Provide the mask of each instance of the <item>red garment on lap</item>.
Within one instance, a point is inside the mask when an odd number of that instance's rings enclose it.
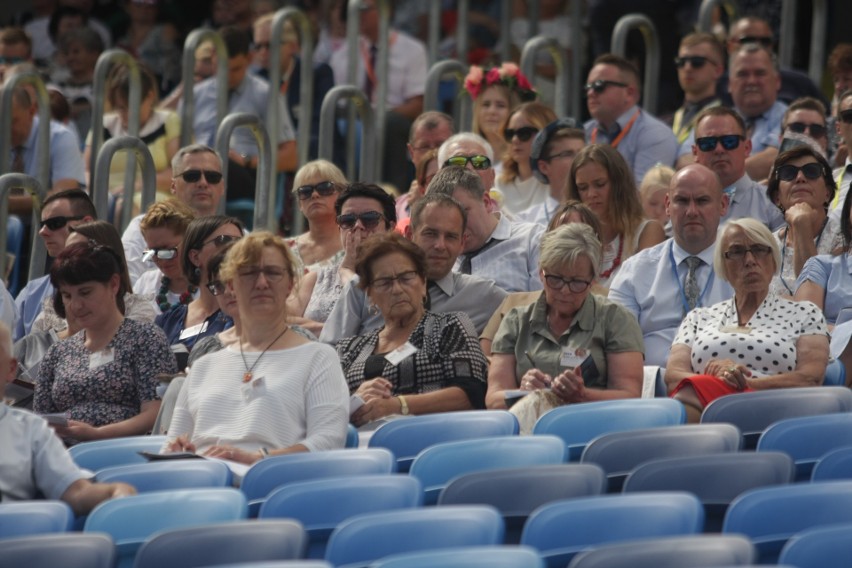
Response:
[[[736,389],[728,383],[712,375],[696,375],[682,380],[671,393],[672,398],[676,394],[686,385],[692,386],[700,401],[704,407],[717,398],[727,395],[742,392],[750,392],[755,389],[747,388],[741,391]]]

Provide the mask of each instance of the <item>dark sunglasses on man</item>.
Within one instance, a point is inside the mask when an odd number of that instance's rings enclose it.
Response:
[[[819,124],[811,124],[800,122],[787,123],[787,127],[791,132],[803,134],[807,131],[812,138],[821,138],[827,135],[827,127]]]
[[[694,55],[696,56],[686,56],[676,57],[674,61],[677,68],[682,69],[688,64],[695,69],[700,69],[704,67],[704,65],[711,61],[709,58],[702,56]]]
[[[599,79],[584,85],[583,90],[586,94],[590,90],[597,94],[601,94],[610,86],[625,87],[629,87],[626,83],[615,81],[605,80]]]
[[[326,197],[335,193],[336,187],[334,183],[330,181],[325,181],[314,185],[306,185],[298,187],[296,191],[299,200],[309,200],[315,191],[319,196]]]
[[[61,229],[67,225],[71,221],[83,220],[84,216],[56,216],[40,221],[40,227],[42,228],[46,227],[53,232]]]
[[[359,220],[365,229],[373,229],[378,226],[379,222],[384,219],[384,215],[376,211],[369,211],[359,214],[351,213],[338,215],[336,219],[338,226],[346,230],[350,230],[354,228]]]
[[[737,41],[741,44],[755,43],[767,48],[771,48],[773,44],[773,38],[764,36],[740,36]]]
[[[460,155],[458,156],[454,156],[448,159],[444,164],[444,166],[456,166],[465,167],[469,163],[477,170],[484,170],[491,167],[491,161],[486,155],[476,155],[468,156]]]
[[[709,152],[714,151],[719,143],[720,143],[725,150],[734,150],[739,146],[744,137],[740,135],[732,134],[733,135],[712,136],[697,138],[695,141],[700,151],[705,152]]]
[[[221,172],[209,170],[190,169],[179,174],[175,177],[181,177],[186,183],[194,183],[198,182],[203,174],[208,184],[216,184],[220,182],[223,176]]]

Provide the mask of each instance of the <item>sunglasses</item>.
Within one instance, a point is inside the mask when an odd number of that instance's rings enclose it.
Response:
[[[186,183],[194,183],[198,182],[203,174],[207,182],[211,184],[216,184],[220,182],[223,176],[221,172],[209,170],[190,169],[183,172],[175,177],[181,177]]]
[[[226,245],[232,242],[239,240],[242,237],[237,237],[229,235],[220,235],[202,243],[202,247],[212,243],[218,248]]]
[[[841,121],[842,122],[848,124],[852,124],[852,109],[848,109],[846,110],[840,111],[840,115],[839,117]]]
[[[225,284],[218,280],[213,280],[215,281],[207,282],[206,286],[210,293],[214,296],[218,296],[224,293],[226,288]]]
[[[804,174],[805,178],[811,180],[819,179],[823,175],[823,171],[821,165],[815,162],[811,162],[802,166],[798,166],[790,164],[779,166],[776,170],[776,176],[779,180],[786,181],[792,181],[796,179],[800,171]]]
[[[52,231],[56,231],[66,226],[71,221],[82,220],[85,216],[56,216],[40,221],[40,227],[42,228],[46,227]]]
[[[533,136],[539,132],[539,129],[530,126],[526,126],[516,129],[507,128],[504,132],[505,141],[511,142],[516,135],[521,142],[528,142]]]
[[[697,138],[696,140],[696,144],[702,152],[710,152],[716,149],[717,143],[721,143],[722,147],[726,150],[735,150],[740,144],[740,142],[744,137],[740,135],[723,135],[721,136],[713,136]]]
[[[374,229],[384,217],[384,215],[376,211],[368,211],[360,214],[351,213],[338,215],[336,220],[339,227],[346,230],[350,230],[354,228],[359,220],[364,228],[368,230]]]
[[[157,248],[147,249],[143,251],[142,260],[146,262],[154,260],[170,260],[175,258],[178,253],[178,247],[173,247],[171,248]]]
[[[773,37],[755,36],[741,36],[737,41],[742,44],[751,43],[756,43],[761,45],[765,47],[771,47],[773,44]]]
[[[314,185],[307,185],[301,186],[296,190],[299,200],[309,200],[315,191],[320,196],[326,197],[331,195],[336,192],[336,187],[334,183],[329,181],[325,181]]]
[[[792,132],[801,134],[809,131],[810,135],[815,138],[820,138],[826,136],[827,132],[827,128],[823,125],[817,124],[809,124],[801,122],[795,122],[787,124],[787,128]]]
[[[598,79],[590,83],[585,84],[583,87],[583,91],[587,93],[591,90],[598,94],[602,93],[610,86],[627,87],[628,85],[626,83],[614,81]]]
[[[685,67],[688,63],[693,69],[699,69],[704,67],[704,65],[711,61],[709,58],[702,56],[683,56],[677,57],[674,60],[676,67],[680,69]]]
[[[459,156],[454,156],[448,159],[444,164],[444,166],[456,166],[465,167],[469,163],[477,170],[485,170],[491,168],[491,161],[487,156],[482,155],[465,156],[461,155]]]

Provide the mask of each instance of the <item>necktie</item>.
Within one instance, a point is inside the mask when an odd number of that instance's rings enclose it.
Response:
[[[703,261],[698,257],[694,256],[690,256],[685,259],[689,270],[685,278],[684,289],[684,293],[686,297],[687,303],[690,310],[694,309],[698,303],[700,291],[697,279],[697,270],[701,265]]]
[[[501,239],[491,238],[479,249],[466,253],[459,270],[461,273],[470,275],[472,272],[472,262],[473,258],[500,242],[503,240]]]
[[[13,147],[13,155],[11,167],[12,172],[20,173],[24,173],[24,161],[23,157],[24,151],[24,147],[20,145]]]

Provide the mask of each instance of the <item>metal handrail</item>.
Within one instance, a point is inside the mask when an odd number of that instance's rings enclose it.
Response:
[[[703,32],[712,33],[714,24],[713,19],[714,8],[718,7],[722,9],[726,12],[729,22],[734,22],[738,17],[739,11],[739,7],[736,0],[702,0],[699,10],[697,29]]]
[[[456,53],[458,61],[467,61],[468,47],[469,44],[468,39],[470,31],[469,28],[469,22],[470,0],[457,0],[457,7],[456,11],[457,15],[456,30]]]
[[[583,3],[579,2],[571,2],[571,42],[572,46],[570,68],[570,84],[575,88],[569,88],[570,98],[570,116],[579,117],[582,113],[581,108],[582,102],[580,85],[582,85],[581,70],[581,66],[585,45],[583,41],[583,31],[581,25],[583,15],[582,13]]]
[[[49,157],[50,141],[50,106],[49,97],[44,82],[39,74],[35,72],[26,72],[13,75],[7,79],[0,95],[0,172],[9,172],[11,168],[11,128],[13,97],[14,90],[19,86],[28,85],[33,86],[36,92],[39,119],[37,149],[36,154],[40,159],[37,165],[37,178],[43,188],[50,188],[50,161]]]
[[[454,97],[452,115],[454,118],[456,131],[469,131],[472,123],[472,100],[469,93],[464,88],[464,79],[469,69],[467,65],[455,59],[447,59],[432,65],[427,73],[424,95],[424,111],[441,110],[439,97],[440,83],[445,76],[452,75],[460,87],[458,96]]]
[[[645,65],[645,73],[643,89],[643,106],[646,111],[653,115],[657,113],[657,95],[660,72],[660,50],[659,37],[655,25],[646,15],[638,14],[628,14],[620,18],[616,24],[611,38],[611,53],[626,57],[627,41],[630,30],[637,29],[642,33],[645,43],[646,50]]]
[[[156,169],[150,151],[145,143],[140,138],[127,135],[112,138],[104,143],[96,158],[95,167],[93,171],[95,182],[92,188],[92,200],[100,218],[107,219],[109,196],[109,173],[112,160],[115,154],[122,151],[127,151],[126,169],[131,170],[135,172],[137,167],[141,168],[142,176],[142,184],[141,207],[144,212],[155,201],[156,191]],[[122,215],[120,228],[122,233],[130,222],[134,197],[135,185],[124,185],[122,194],[126,213]]]
[[[809,77],[817,84],[821,82],[825,56],[825,37],[827,26],[827,5],[825,0],[812,0],[812,9],[811,38],[808,71]],[[796,42],[796,34],[797,0],[782,0],[781,27],[779,38],[779,60],[781,65],[785,67],[792,67],[794,54],[797,47]]]
[[[556,69],[555,84],[554,110],[559,117],[568,116],[568,90],[565,53],[556,38],[540,35],[530,39],[525,43],[520,60],[520,69],[531,83],[535,84],[536,73],[535,62],[538,52],[546,48],[554,63]]]
[[[441,32],[441,2],[429,2],[428,37],[428,48],[429,64],[432,65],[438,61],[439,53],[439,48]]]
[[[335,116],[338,102],[342,99],[346,99],[351,102],[350,106],[355,113],[359,111],[362,124],[362,137],[359,179],[375,182],[375,161],[368,157],[371,150],[375,148],[376,124],[373,118],[373,110],[363,91],[352,85],[340,85],[331,89],[324,98],[321,109],[319,131],[319,158],[332,161],[334,140]],[[350,180],[354,180],[354,176],[350,176]],[[349,130],[354,132],[354,127]]]
[[[184,43],[182,78],[182,99],[180,146],[184,147],[192,143],[194,128],[194,114],[195,110],[194,89],[194,78],[195,52],[198,46],[205,41],[212,41],[216,50],[217,58],[217,72],[216,76],[217,88],[217,123],[221,123],[227,113],[228,95],[228,55],[227,48],[220,34],[211,29],[201,28],[193,31],[188,35]],[[223,161],[227,160],[227,154],[222,157]]]
[[[220,124],[217,130],[215,148],[220,156],[227,156],[231,137],[235,129],[239,127],[248,127],[255,138],[259,150],[254,203],[253,230],[265,229],[275,232],[275,194],[269,181],[273,158],[270,140],[269,136],[263,123],[258,116],[248,113],[234,113],[227,116]],[[224,179],[228,177],[228,159],[222,159],[222,172]],[[226,199],[222,198],[219,205],[219,212],[224,214]]]
[[[30,260],[28,277],[30,281],[42,276],[45,268],[47,255],[43,239],[38,237],[37,232],[39,226],[41,207],[47,192],[46,188],[34,177],[19,173],[8,173],[0,176],[0,218],[8,219],[8,200],[10,193],[13,189],[23,189],[29,193],[33,202],[31,227],[32,227]],[[5,254],[7,242],[7,233],[5,227],[0,232],[0,274],[5,274],[7,254]]]

